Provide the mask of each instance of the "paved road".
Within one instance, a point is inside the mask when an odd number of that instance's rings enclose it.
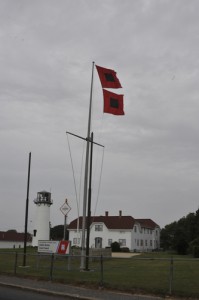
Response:
[[[22,289],[4,286],[0,286],[0,300],[41,300],[55,300],[60,299],[58,300],[64,299],[55,295],[56,296],[50,295],[48,295],[31,291]],[[72,299],[65,296],[64,297],[65,300],[71,300]]]
[[[12,276],[0,275],[0,287],[5,287],[9,289],[16,288],[23,291],[24,290],[32,292],[36,291],[41,293],[48,294],[46,298],[40,298],[43,299],[63,299],[58,296],[65,296],[65,299],[72,299],[95,300],[162,300],[163,298],[151,296],[138,295],[134,295],[126,293],[112,292],[101,289],[92,289],[79,287],[71,285],[57,283],[49,281],[40,281],[38,280]],[[0,296],[0,300],[14,300],[17,298],[1,298]],[[49,298],[51,294],[57,296],[54,298]],[[32,300],[37,298],[33,298],[27,297],[25,299]],[[18,299],[22,299],[24,298],[20,298]]]

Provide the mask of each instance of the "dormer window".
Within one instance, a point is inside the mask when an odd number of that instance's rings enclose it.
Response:
[[[95,225],[95,231],[103,231],[103,225],[102,224],[99,224]]]

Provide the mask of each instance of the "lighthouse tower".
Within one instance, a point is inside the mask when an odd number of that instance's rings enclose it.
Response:
[[[33,237],[32,246],[38,246],[38,241],[41,240],[49,240],[50,236],[50,207],[53,203],[53,202],[51,198],[51,193],[50,193],[46,191],[42,191],[37,193],[37,197],[34,201],[37,207],[36,214],[35,223],[33,233]]]

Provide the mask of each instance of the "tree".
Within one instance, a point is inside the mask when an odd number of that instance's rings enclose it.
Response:
[[[161,244],[161,248],[163,248],[165,250],[171,250],[173,249],[174,241],[174,235],[176,231],[177,226],[177,222],[174,222],[170,224],[165,226],[166,227],[161,230],[160,240]]]
[[[175,250],[180,254],[185,254],[189,251],[190,247],[189,246],[191,242],[199,236],[199,210],[197,210],[196,213],[190,213],[185,217],[183,217],[177,221],[165,226],[166,227],[161,230],[161,247],[165,250]]]
[[[52,228],[51,228],[50,232],[50,236],[52,240],[62,240],[64,235],[64,225],[58,225],[56,226]],[[66,239],[68,239],[68,231],[66,231]]]

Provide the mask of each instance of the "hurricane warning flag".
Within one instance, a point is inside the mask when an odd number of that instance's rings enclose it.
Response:
[[[122,87],[119,80],[116,75],[117,73],[113,70],[101,67],[96,65],[96,66],[101,83],[103,89],[104,88],[111,88],[113,89],[122,88]]]
[[[107,113],[115,115],[124,115],[123,102],[123,95],[119,95],[111,92],[104,89],[103,88],[104,102],[104,113]]]

